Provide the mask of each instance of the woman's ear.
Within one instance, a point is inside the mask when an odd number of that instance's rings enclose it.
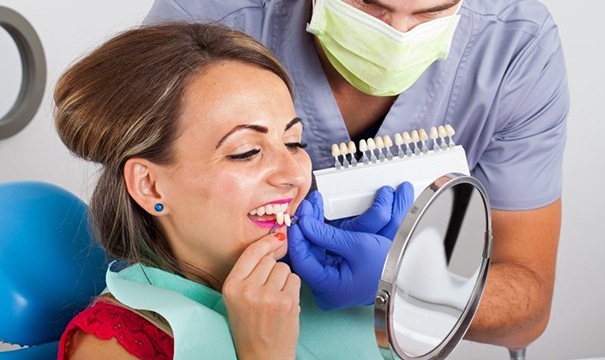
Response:
[[[159,216],[167,213],[168,211],[164,206],[162,201],[163,197],[158,185],[154,171],[156,165],[146,159],[136,158],[131,158],[126,161],[123,171],[127,189],[130,195],[145,211],[154,216]]]

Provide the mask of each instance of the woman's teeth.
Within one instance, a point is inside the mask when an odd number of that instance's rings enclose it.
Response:
[[[251,211],[250,211],[249,215],[253,216],[258,215],[256,216],[271,215],[275,215],[275,219],[278,225],[282,225],[291,226],[291,220],[290,215],[286,213],[288,206],[287,202],[283,204],[271,204],[265,205]]]
[[[276,214],[276,222],[280,225],[284,224],[289,227],[292,224],[291,219],[289,214],[285,213],[280,213]]]

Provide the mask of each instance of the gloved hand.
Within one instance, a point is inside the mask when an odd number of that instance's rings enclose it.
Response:
[[[309,286],[319,307],[326,310],[373,304],[379,281],[389,248],[391,244],[391,240],[379,235],[359,232],[348,231],[336,228],[323,222],[323,205],[321,196],[317,191],[310,195],[309,200],[304,200],[296,213],[299,219],[297,224],[292,225],[288,230],[289,261],[292,268]]]
[[[410,182],[402,182],[395,191],[391,186],[383,186],[377,192],[373,204],[363,213],[355,217],[340,219],[326,222],[340,229],[351,231],[371,233],[381,235],[392,240],[408,210],[414,200],[414,189]]]

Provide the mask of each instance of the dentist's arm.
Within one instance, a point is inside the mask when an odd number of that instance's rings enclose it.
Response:
[[[477,313],[465,338],[474,341],[502,346],[512,349],[522,349],[537,339],[544,331],[549,321],[555,276],[557,251],[560,232],[561,199],[542,208],[524,211],[508,211],[496,210],[492,211],[494,243],[490,267],[484,292]]]

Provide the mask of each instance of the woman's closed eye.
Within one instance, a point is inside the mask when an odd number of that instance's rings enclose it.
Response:
[[[250,160],[261,152],[261,149],[253,149],[240,153],[228,155],[227,157],[229,160],[240,161],[245,161]],[[298,142],[289,142],[285,144],[289,151],[294,153],[300,149],[304,149],[307,147],[307,143]]]
[[[298,142],[287,142],[289,143],[285,143],[285,145],[291,152],[295,152],[299,150],[300,149],[304,149],[308,146],[307,145],[306,143]]]
[[[255,155],[259,154],[261,150],[259,149],[254,149],[241,153],[229,155],[226,157],[231,160],[242,161],[251,160]]]

